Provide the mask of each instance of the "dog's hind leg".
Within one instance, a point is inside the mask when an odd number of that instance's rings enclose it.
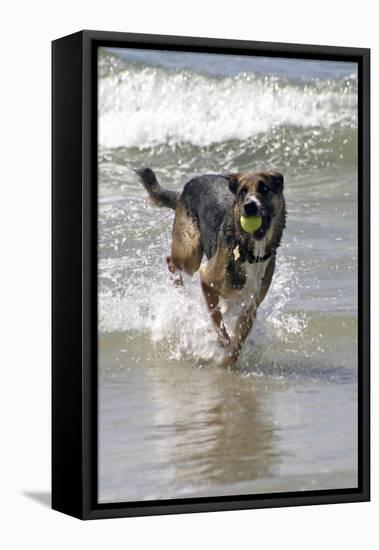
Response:
[[[200,232],[197,226],[185,210],[183,206],[179,203],[177,206],[173,227],[172,236],[171,255],[166,258],[167,264],[173,281],[176,286],[181,286],[183,283],[181,271],[191,276],[199,269],[201,262],[203,253],[201,243]]]
[[[176,266],[172,257],[173,256],[167,256],[166,259],[167,266],[170,273],[170,277],[174,285],[178,287],[183,286],[183,280],[182,275],[180,271]]]

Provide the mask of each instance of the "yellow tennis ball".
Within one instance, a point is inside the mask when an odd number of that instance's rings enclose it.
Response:
[[[259,230],[262,225],[262,218],[257,216],[248,216],[250,217],[241,216],[240,219],[240,223],[243,230],[248,233],[251,233],[256,231]]]

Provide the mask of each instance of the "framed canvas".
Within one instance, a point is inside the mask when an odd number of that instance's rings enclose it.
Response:
[[[52,508],[82,519],[364,501],[369,499],[370,462],[369,457],[369,293],[370,55],[368,49],[85,31],[53,41],[53,293]]]

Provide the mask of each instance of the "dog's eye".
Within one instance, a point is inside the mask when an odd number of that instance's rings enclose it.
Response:
[[[242,199],[246,196],[247,192],[246,188],[242,188],[239,194]]]
[[[259,185],[259,192],[264,195],[268,193],[270,189],[269,188],[264,182],[260,182]]]

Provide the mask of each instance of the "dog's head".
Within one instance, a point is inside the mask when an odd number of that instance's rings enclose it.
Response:
[[[261,228],[254,232],[254,238],[258,240],[262,239],[267,233],[276,217],[279,217],[284,207],[283,191],[284,179],[281,173],[273,171],[265,172],[248,172],[233,174],[229,175],[229,188],[236,198],[236,206],[239,216],[249,217],[254,216],[262,217],[262,223]]]

